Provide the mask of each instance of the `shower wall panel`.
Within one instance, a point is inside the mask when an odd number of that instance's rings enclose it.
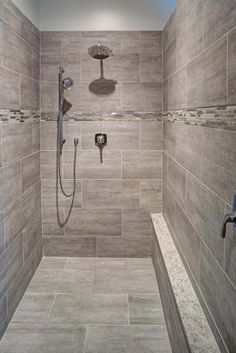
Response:
[[[162,33],[158,31],[106,32],[41,32],[41,107],[42,111],[41,130],[41,158],[44,255],[70,256],[151,256],[151,244],[152,228],[149,212],[161,212],[162,184],[162,155],[163,151],[162,120]],[[63,181],[68,192],[72,188],[73,144],[74,137],[78,136],[80,140],[77,163],[77,191],[74,205],[68,224],[63,227],[59,227],[56,206],[56,115],[58,107],[58,87],[57,77],[59,65],[64,65],[67,74],[73,78],[74,85],[71,90],[66,92],[66,99],[72,103],[72,108],[65,118],[65,134],[66,142],[63,154]],[[103,62],[105,79],[115,84],[114,92],[101,93],[104,81],[100,79],[100,61],[89,57],[88,48],[100,42],[112,49],[114,55]],[[107,133],[108,143],[104,150],[104,163],[100,165],[99,152],[94,143],[95,134],[100,132]],[[69,210],[70,200],[66,200],[59,196],[59,213],[62,219],[66,218]],[[91,91],[90,86],[97,83],[98,91]]]
[[[77,178],[77,190],[74,205],[68,223],[63,227],[59,226],[56,204],[56,169],[55,165],[56,157],[55,144],[57,127],[55,122],[41,121],[41,162],[42,184],[43,236],[44,254],[52,256],[93,256],[110,257],[147,256],[151,255],[153,231],[149,212],[161,212],[162,200],[162,121],[161,116],[159,120],[111,121],[65,121],[65,137],[67,141],[63,154],[62,173],[65,188],[68,194],[73,186],[72,174],[73,168],[73,140],[76,135],[80,138],[76,170]],[[107,133],[108,143],[103,152],[103,164],[100,164],[99,150],[94,144],[95,133],[102,132]],[[70,199],[65,200],[59,189],[59,214],[62,221],[67,217],[70,205]]]
[[[236,322],[236,230],[229,224],[225,241],[221,237],[221,229],[224,215],[232,210],[233,197],[236,192],[236,79],[236,10],[235,1],[228,0],[206,1],[181,1],[168,23],[163,33],[164,47],[164,124],[163,211],[177,245],[184,259],[197,292],[215,333],[222,351],[236,352],[235,330]]]
[[[39,52],[40,40],[40,33],[32,24],[18,9],[11,1],[0,1],[0,18],[1,52],[0,79],[1,83],[0,92],[0,337],[4,332],[41,258],[42,246],[40,191],[40,147],[39,98],[39,69],[40,56]]]

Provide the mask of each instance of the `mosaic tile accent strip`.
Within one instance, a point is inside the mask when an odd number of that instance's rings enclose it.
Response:
[[[17,110],[0,110],[0,123],[11,122],[15,122],[34,121],[40,121],[40,115],[39,111],[18,110]]]
[[[122,120],[126,121],[141,120],[145,120],[162,121],[162,114],[155,112],[109,112],[99,113],[93,112],[95,113],[85,112],[78,112],[74,113],[66,114],[64,118],[65,121],[102,121],[106,120],[107,121]],[[42,113],[41,116],[41,120],[46,121],[53,121],[57,120],[57,114],[55,113]]]
[[[186,124],[218,128],[230,130],[236,130],[236,106],[223,106],[219,107],[204,108],[193,110],[181,110],[168,112],[163,114],[164,121],[175,122],[182,122]]]

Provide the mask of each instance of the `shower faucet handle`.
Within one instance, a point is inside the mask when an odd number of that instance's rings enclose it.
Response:
[[[99,148],[100,152],[100,163],[103,163],[103,157],[102,155],[103,149],[107,144],[107,135],[102,133],[98,133],[96,134],[95,135],[95,145]]]

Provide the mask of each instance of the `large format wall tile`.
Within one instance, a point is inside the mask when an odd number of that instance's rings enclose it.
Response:
[[[142,120],[140,123],[140,149],[143,150],[163,150],[163,126],[162,121],[148,121]]]
[[[168,159],[167,180],[167,184],[173,195],[183,208],[185,208],[185,204],[186,180],[186,173],[182,166],[177,163],[176,161],[171,158]]]
[[[1,313],[0,338],[4,332],[26,288],[32,277],[41,258],[41,248],[42,240],[40,210],[41,206],[40,183],[40,161],[39,157],[40,141],[40,132],[39,123],[36,119],[39,109],[39,92],[40,58],[39,48],[40,44],[40,32],[11,1],[0,1],[0,36],[2,45],[0,50],[1,58],[0,74],[1,84],[0,105],[2,122],[0,131],[1,135],[0,148],[0,261],[0,309]],[[37,212],[37,224],[35,224],[35,216]]]
[[[0,184],[5,186],[3,187],[5,188],[0,188],[0,209],[3,210],[11,203],[17,199],[20,196],[21,192],[21,173],[20,162],[16,162],[16,163],[9,165],[8,167],[0,168]]]
[[[145,53],[141,55],[141,81],[148,82],[162,82],[163,77],[162,76],[162,54],[160,53]]]
[[[23,159],[21,163],[22,173],[22,191],[24,192],[33,185],[37,183],[40,179],[40,153],[38,152],[36,153],[31,155]]]
[[[123,39],[122,42],[122,52],[127,53],[139,53],[143,54],[148,53],[161,53],[162,51],[162,33],[160,32],[158,33],[160,34],[155,37],[151,38],[152,37],[142,37],[141,39],[135,38],[131,38]]]
[[[166,79],[176,71],[176,39],[172,40],[170,43],[164,51],[163,54],[163,75],[164,79]]]
[[[35,213],[35,207],[34,190],[31,188],[26,192],[13,204],[6,209],[5,214],[5,242],[7,246],[14,240],[32,218]]]
[[[122,102],[123,110],[134,111],[153,111],[162,112],[162,84],[158,83],[152,83],[146,82],[144,83],[123,83],[122,88]]]
[[[2,127],[2,143],[3,163],[8,163],[21,158],[25,157],[32,152],[32,123],[17,124],[19,123],[13,123],[11,124],[4,124]]]
[[[71,237],[65,236],[67,237],[59,236],[61,237],[55,236],[43,236],[43,246],[44,256],[61,256],[92,257],[96,257],[96,237]]]
[[[109,209],[124,208],[139,208],[140,196],[140,180],[85,180],[82,182],[82,186],[83,200],[82,200],[84,208],[101,208],[101,206]]]
[[[206,47],[222,36],[234,27],[235,27],[236,9],[234,0],[223,0],[215,2],[214,0],[205,0],[204,5],[204,14],[205,18],[204,23],[204,36],[205,38],[204,43],[205,47]]]
[[[175,224],[175,233],[181,248],[193,273],[196,280],[199,281],[200,272],[199,274],[200,266],[200,237],[191,224],[184,213],[180,206],[176,203]]]
[[[65,68],[66,72],[66,76],[72,77],[75,80],[80,80],[80,55],[77,54],[79,53],[59,53],[57,54],[47,53],[41,55],[41,80],[44,81],[57,81],[58,77],[59,70],[59,66],[61,66]]]
[[[41,194],[42,200],[42,207],[46,209],[47,208],[56,208],[57,202],[58,202],[59,207],[65,208],[70,207],[71,203],[71,198],[65,197],[61,191],[60,192],[60,187],[57,183],[55,179],[43,179],[41,180],[42,186],[42,190]],[[76,193],[73,202],[73,207],[77,208],[81,207],[81,182],[80,180],[76,180]],[[73,177],[71,180],[63,179],[62,180],[63,189],[64,189],[67,194],[71,194],[73,190],[74,186]]]
[[[24,39],[32,45],[33,47],[39,51],[40,49],[40,31],[26,18],[24,18],[21,24],[21,35],[23,39]]]
[[[236,29],[229,34],[228,39],[228,104],[235,104],[236,100]]]
[[[178,71],[172,76],[168,79],[168,110],[173,110],[186,108],[187,104],[186,97],[186,84],[187,74],[186,65],[185,67]]]
[[[176,52],[177,58],[177,68],[181,67],[188,62],[203,49],[203,1],[201,0],[195,8],[187,20],[180,27],[177,36]]]
[[[92,236],[121,236],[122,230],[122,214],[121,210],[95,210],[91,209],[87,210],[85,209],[77,210],[79,209],[74,209],[71,214],[71,216],[65,228],[65,235]],[[106,205],[103,206],[106,207]]]
[[[1,321],[0,328],[0,336],[2,337],[7,327],[7,306],[6,295],[4,295],[0,300],[0,323]]]
[[[97,237],[97,256],[100,257],[144,257],[151,256],[152,250],[152,237],[139,237],[135,236],[135,237],[129,236],[131,237]]]
[[[172,192],[169,189],[167,185],[167,184],[164,183],[163,186],[163,213],[167,218],[173,230],[175,226],[175,214],[176,202]]]
[[[175,129],[176,133],[176,160],[186,169],[194,175],[199,178],[201,177],[201,168],[202,152],[202,148],[204,151],[204,147],[202,147],[202,142],[203,130],[201,127],[182,124],[178,124]]]
[[[26,110],[39,110],[39,82],[35,80],[29,78],[23,77],[22,76],[20,80],[21,98],[21,109]]]
[[[156,151],[123,151],[122,154],[122,179],[162,179],[162,152]]]
[[[0,107],[3,109],[18,109],[20,108],[19,103],[19,99],[20,95],[19,90],[19,84],[20,78],[19,74],[13,72],[4,68],[0,67],[0,73],[1,85],[0,94]]]
[[[121,151],[106,151],[104,148],[103,155],[103,163],[100,162],[100,154],[98,148],[97,151],[79,151],[78,154],[77,160],[76,179],[116,179],[120,178],[121,174]],[[73,170],[72,168],[74,156],[74,152],[69,152],[65,151],[63,157],[64,179],[73,179]]]
[[[15,239],[15,240],[0,256],[0,298],[6,291],[6,290],[11,282],[17,274],[20,268],[22,267],[23,263],[23,247],[22,234]]]
[[[202,291],[206,302],[221,333],[230,352],[234,352],[236,349],[236,340],[234,332],[234,328],[236,324],[236,319],[235,315],[236,307],[236,293],[235,289],[229,281],[211,253],[204,245],[202,245],[201,252],[200,284],[201,291]]]
[[[40,104],[41,110],[43,113],[54,112],[58,112],[58,85],[56,81],[41,81],[40,86]]]
[[[236,131],[231,131],[216,129],[204,129],[203,138],[202,174],[202,181],[223,199],[231,205],[236,191],[236,172],[235,174],[236,166]]]
[[[37,213],[34,217],[33,216],[31,222],[28,223],[25,228],[23,232],[23,238],[24,258],[24,262],[26,262],[27,258],[29,258],[32,252],[32,249],[35,249],[42,236],[41,219],[41,213]]]
[[[29,45],[11,30],[4,26],[3,29],[3,33],[2,56],[2,62],[4,66],[10,69],[30,77],[32,76],[32,49],[30,45]]]
[[[224,247],[224,242],[221,236],[222,221],[223,221],[225,211],[225,207],[224,202],[213,193],[194,178],[188,174],[187,178],[186,195],[186,214],[194,227],[199,233],[211,250],[216,257],[220,264],[223,265]]]
[[[3,212],[0,212],[0,255],[3,252],[4,248],[4,216]]]
[[[162,180],[160,179],[158,180],[142,180],[140,181],[141,185],[140,193],[140,207],[150,211],[151,212],[155,213],[159,213],[161,209],[162,203]]]
[[[148,236],[152,237],[153,235],[153,229],[152,222],[150,214],[150,212],[145,210],[145,209],[140,208],[142,209],[137,209],[123,210],[123,236]]]
[[[187,108],[225,105],[227,102],[227,38],[223,37],[212,46],[205,51],[188,64],[187,69]]]

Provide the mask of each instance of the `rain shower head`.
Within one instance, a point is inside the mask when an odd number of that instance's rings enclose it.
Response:
[[[66,89],[70,89],[73,85],[73,80],[71,78],[67,77],[68,78],[63,79],[63,88]]]
[[[93,46],[88,49],[88,51],[89,55],[93,58],[102,60],[107,58],[113,55],[112,50],[109,48],[105,46],[100,43],[98,44]]]

